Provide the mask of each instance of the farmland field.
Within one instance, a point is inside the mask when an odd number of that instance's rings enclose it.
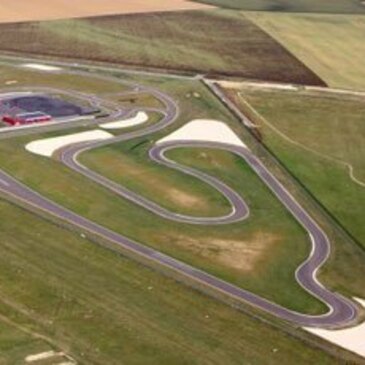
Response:
[[[365,28],[365,15],[326,15],[304,14],[248,13],[246,16],[271,35],[325,81],[329,86],[343,88],[365,90],[365,69],[364,65],[365,53],[365,44],[364,40]]]
[[[43,0],[15,0],[2,0],[0,6],[0,22],[16,22],[37,20],[60,19],[111,14],[141,13],[163,11],[174,11],[192,9],[199,9],[207,7],[207,5],[199,4],[184,0],[156,0],[152,1],[148,0],[76,0],[71,3],[66,0],[49,1]]]
[[[312,0],[263,0],[196,0],[196,2],[208,4],[235,9],[239,9],[249,11],[259,11],[282,12],[294,12],[317,13],[348,14],[354,14],[365,13],[365,8],[361,1],[361,0]]]
[[[63,57],[87,59],[97,61],[119,63],[136,67],[149,67],[157,69],[239,76],[256,79],[319,85],[323,85],[323,81],[269,36],[242,14],[223,10],[219,11],[205,11],[101,17],[97,18],[22,24],[0,24],[0,50]]]
[[[246,111],[248,102],[262,116],[252,115],[258,120],[260,133],[264,142],[287,166],[297,177],[347,229],[365,248],[365,231],[363,223],[363,208],[365,204],[365,167],[364,163],[365,117],[365,100],[360,98],[353,98],[347,99],[343,95],[325,96],[307,92],[297,93],[285,93],[242,89],[241,96],[237,100]]]

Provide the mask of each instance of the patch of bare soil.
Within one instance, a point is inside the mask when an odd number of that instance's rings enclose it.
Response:
[[[191,194],[175,188],[168,188],[166,196],[170,199],[169,200],[183,207],[188,207],[205,205],[200,198]]]
[[[271,233],[263,232],[259,232],[246,240],[237,240],[216,238],[208,237],[197,239],[181,235],[177,237],[170,237],[169,239],[180,246],[182,246],[192,251],[196,254],[206,258],[211,258],[230,268],[246,272],[254,271],[261,259],[270,248],[274,244],[279,241],[279,237]]]
[[[50,1],[46,0],[1,0],[0,5],[0,23],[62,19],[92,16],[122,14],[173,11],[209,8],[210,6],[183,0],[72,0],[54,0]]]

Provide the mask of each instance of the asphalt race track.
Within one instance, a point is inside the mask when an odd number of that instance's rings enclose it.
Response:
[[[179,114],[178,104],[167,95],[149,87],[137,85],[139,92],[151,94],[160,100],[164,107],[162,120],[150,126],[103,141],[85,143],[69,146],[61,151],[60,158],[67,166],[120,195],[164,218],[190,224],[227,224],[247,219],[250,211],[243,199],[227,185],[215,178],[193,169],[178,164],[165,157],[165,152],[174,148],[190,148],[203,147],[221,149],[235,154],[245,160],[267,186],[307,232],[312,242],[312,252],[296,271],[296,280],[302,287],[327,305],[329,310],[326,314],[316,316],[299,313],[292,311],[252,293],[222,280],[106,228],[79,215],[47,199],[0,170],[0,191],[27,204],[50,214],[110,241],[149,260],[174,270],[196,281],[267,312],[277,317],[294,323],[298,325],[320,327],[341,327],[349,324],[357,317],[357,307],[348,299],[325,288],[316,278],[317,272],[330,256],[331,246],[325,233],[257,157],[246,148],[220,143],[194,142],[179,141],[164,143],[154,146],[150,151],[150,158],[156,162],[193,176],[212,186],[225,196],[232,206],[231,214],[221,217],[189,217],[171,212],[141,196],[90,170],[77,161],[77,156],[87,150],[148,135],[161,130],[174,123]],[[122,111],[118,110],[109,120],[120,118]],[[86,74],[91,77],[111,79],[111,77]],[[112,81],[122,82],[118,78]],[[127,111],[132,114],[135,109]]]

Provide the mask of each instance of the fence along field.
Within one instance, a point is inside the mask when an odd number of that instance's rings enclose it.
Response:
[[[76,0],[72,1],[66,0],[55,0],[51,1],[43,0],[2,0],[0,3],[0,23],[28,21],[57,19],[114,14],[121,14],[138,13],[168,11],[189,10],[207,8],[211,7],[208,5],[196,3],[185,0],[90,0]]]

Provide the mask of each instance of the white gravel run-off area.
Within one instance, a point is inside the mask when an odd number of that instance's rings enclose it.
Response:
[[[28,355],[25,359],[25,361],[29,363],[32,362],[36,362],[54,357],[60,355],[64,355],[61,353],[56,353],[56,352],[52,350],[53,351],[49,351],[36,354],[32,355]]]
[[[241,140],[232,130],[231,128],[224,123],[220,121],[205,119],[197,119],[199,120],[194,120],[188,123],[179,129],[175,131],[169,135],[157,141],[157,145],[159,143],[174,141],[203,141],[219,143],[225,143],[229,144],[243,147],[248,148]]]
[[[105,123],[98,126],[101,128],[110,130],[114,129],[118,129],[130,127],[139,125],[147,122],[149,118],[147,114],[147,113],[140,111],[133,117],[123,120],[107,123]]]
[[[225,81],[221,81],[217,80],[217,83],[221,85],[221,86],[225,88],[240,89],[243,87],[247,87],[268,89],[281,90],[294,91],[298,91],[299,87],[295,85],[289,84],[276,83],[260,82],[247,82]]]
[[[60,71],[61,69],[61,68],[54,66],[42,64],[32,63],[25,63],[27,64],[23,64],[22,67],[29,68],[42,71],[51,71],[49,72]]]
[[[365,322],[354,327],[341,330],[329,330],[313,328],[304,328],[305,330],[322,338],[330,342],[350,351],[359,355],[365,358]],[[365,308],[365,300],[357,298],[353,298],[358,302]]]
[[[51,157],[55,151],[68,145],[83,142],[108,139],[113,137],[113,135],[105,131],[99,130],[94,130],[90,131],[84,132],[79,133],[44,139],[32,141],[25,146],[26,150],[35,154],[48,157]]]

